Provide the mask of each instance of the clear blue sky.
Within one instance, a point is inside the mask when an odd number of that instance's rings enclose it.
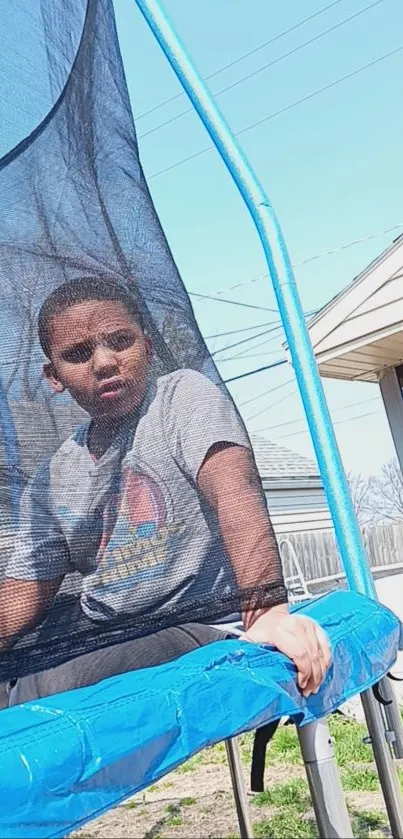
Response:
[[[346,284],[403,229],[403,182],[402,159],[403,115],[403,51],[244,133],[240,140],[275,207],[286,234],[305,311],[320,307]],[[195,113],[190,113],[147,135],[150,130],[188,107],[185,95],[144,117],[140,115],[182,90],[133,1],[114,0],[119,35],[143,162],[155,203],[188,291],[211,294],[239,283],[248,283],[221,296],[258,306],[275,307],[260,246],[246,210],[215,150],[156,176],[161,170],[211,144]],[[403,44],[403,7],[400,0],[383,0],[364,13],[216,98],[235,132],[271,114]],[[165,6],[203,78],[328,5],[331,0],[288,0],[282,4],[259,0],[247,5],[243,0],[165,0]],[[368,473],[375,471],[394,453],[377,385],[328,382],[324,383],[346,469]],[[298,397],[290,384],[268,393],[291,378],[291,368],[282,367],[238,382],[231,389],[238,404],[264,393],[268,394],[241,408],[250,432],[265,429],[263,435],[307,455],[312,451]],[[325,12],[215,77],[208,83],[213,93],[281,56],[371,4],[371,0],[341,0]],[[196,315],[204,336],[275,320],[276,314],[193,298]],[[281,358],[281,332],[239,347],[248,356],[218,363],[224,379]],[[401,223],[400,229],[303,265],[305,259]],[[213,350],[246,336],[242,335],[208,341]],[[218,354],[223,360],[236,355],[234,349]],[[371,414],[361,420],[344,422],[363,413]],[[261,410],[261,416],[247,419]]]

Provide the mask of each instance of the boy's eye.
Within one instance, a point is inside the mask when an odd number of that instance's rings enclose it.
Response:
[[[76,364],[84,363],[88,361],[91,357],[93,350],[93,346],[90,343],[86,344],[81,344],[71,348],[63,352],[63,359],[69,363]]]
[[[135,341],[135,337],[133,333],[127,332],[122,331],[109,334],[110,335],[105,336],[103,343],[109,349],[116,351],[122,351],[132,346]]]

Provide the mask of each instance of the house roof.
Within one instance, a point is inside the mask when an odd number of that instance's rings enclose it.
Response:
[[[393,241],[391,245],[365,268],[356,278],[313,317],[308,328],[321,375],[334,378],[369,381],[377,381],[383,370],[403,362],[403,235]]]
[[[318,467],[314,461],[298,454],[284,447],[270,441],[262,437],[251,434],[251,441],[255,457],[257,467],[262,480],[281,480],[283,483],[289,479],[293,480],[318,479],[320,475]]]

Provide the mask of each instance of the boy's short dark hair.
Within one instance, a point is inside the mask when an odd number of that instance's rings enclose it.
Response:
[[[51,351],[51,323],[53,317],[76,304],[91,300],[121,302],[139,326],[144,329],[143,319],[134,295],[129,292],[122,284],[101,278],[87,277],[80,277],[57,287],[46,299],[41,307],[38,318],[38,335],[41,346],[46,356],[50,359]]]

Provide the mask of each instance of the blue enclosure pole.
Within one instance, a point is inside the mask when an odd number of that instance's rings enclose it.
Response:
[[[209,133],[247,205],[258,231],[266,256],[270,277],[273,285],[310,431],[317,457],[334,525],[341,558],[350,588],[376,598],[375,588],[367,561],[347,482],[303,312],[284,238],[274,211],[269,200],[227,124],[189,58],[160,5],[158,0],[135,0]]]

